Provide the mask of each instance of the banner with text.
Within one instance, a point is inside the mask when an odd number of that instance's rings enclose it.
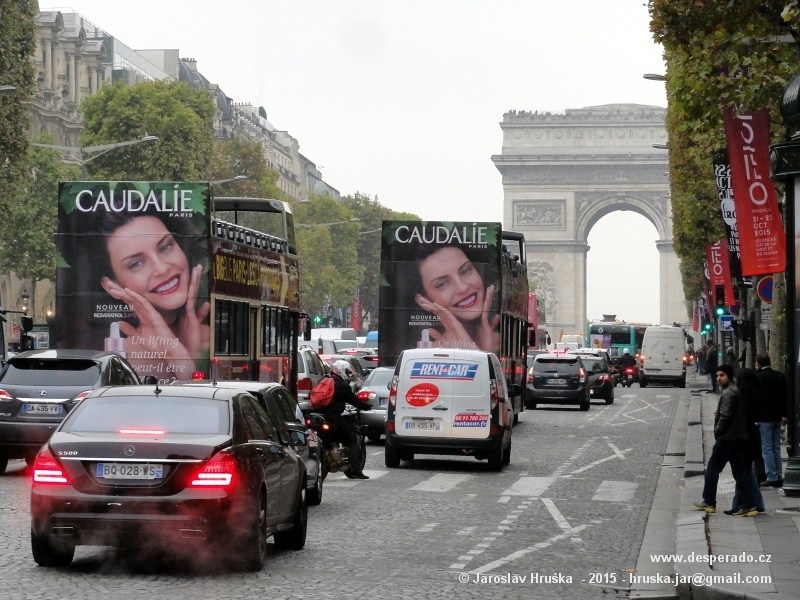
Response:
[[[786,266],[785,245],[785,235],[778,207],[777,195],[769,176],[769,126],[767,109],[762,109],[752,114],[735,115],[732,108],[724,110],[724,123],[730,164],[732,185],[740,247],[742,277],[783,272]]]
[[[720,211],[725,225],[729,255],[730,276],[735,279],[741,278],[741,269],[739,241],[739,234],[736,222],[736,213],[730,173],[730,166],[726,152],[720,152],[715,155],[713,162],[714,175],[720,206]]]

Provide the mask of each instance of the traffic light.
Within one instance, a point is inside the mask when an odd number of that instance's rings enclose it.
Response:
[[[724,285],[719,285],[715,287],[715,292],[714,297],[715,301],[714,314],[717,317],[727,314],[728,312],[726,304],[725,289]]]
[[[715,306],[714,311],[715,316],[719,317],[720,316],[728,314],[728,309],[724,306]]]
[[[318,326],[322,324],[323,318],[321,315],[317,314],[318,315],[314,315],[313,320],[314,326]]]
[[[710,322],[706,322],[703,326],[702,332],[706,334],[710,333],[713,329],[713,324]]]

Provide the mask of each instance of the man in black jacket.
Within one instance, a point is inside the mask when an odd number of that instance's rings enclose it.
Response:
[[[706,468],[703,492],[703,501],[692,505],[694,509],[714,513],[716,509],[717,486],[720,474],[726,464],[730,463],[733,476],[739,486],[742,496],[741,501],[742,509],[735,514],[739,516],[754,516],[758,514],[756,506],[757,500],[751,492],[746,479],[752,476],[748,469],[745,458],[747,449],[746,412],[733,382],[733,368],[729,365],[723,364],[716,367],[716,378],[718,386],[722,389],[715,414],[714,432],[715,442]]]
[[[368,403],[357,399],[350,385],[353,374],[352,370],[346,361],[338,360],[330,367],[335,386],[332,404],[322,412],[333,425],[338,440],[348,447],[349,468],[346,472],[346,476],[351,479],[370,479],[363,472],[361,467],[362,461],[360,438],[349,422],[342,416],[347,404],[362,410],[371,410],[372,406]]]
[[[781,450],[780,445],[780,433],[781,425],[787,421],[787,381],[784,374],[771,368],[771,361],[769,355],[763,354],[756,357],[757,376],[763,390],[765,400],[762,405],[757,407],[756,417],[758,422],[761,440],[761,450],[766,478],[762,485],[778,488],[783,487]]]

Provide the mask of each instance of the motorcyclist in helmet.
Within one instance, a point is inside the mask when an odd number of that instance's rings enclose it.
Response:
[[[630,366],[636,367],[636,359],[631,355],[626,348],[622,356],[619,360],[619,364],[622,368]]]
[[[322,412],[333,425],[336,435],[336,439],[347,447],[350,467],[346,473],[347,477],[353,479],[370,479],[360,470],[361,460],[361,449],[359,437],[356,432],[342,414],[348,404],[361,410],[371,410],[372,406],[368,403],[357,399],[351,387],[351,381],[354,376],[354,372],[346,360],[336,360],[331,367],[331,375],[334,381],[334,394],[332,404]]]

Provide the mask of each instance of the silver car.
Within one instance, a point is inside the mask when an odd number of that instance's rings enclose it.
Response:
[[[367,436],[371,442],[378,442],[385,431],[386,412],[389,394],[389,385],[395,369],[391,367],[379,367],[372,370],[367,377],[363,386],[355,396],[360,400],[367,401],[373,406],[373,410],[361,412],[361,424],[368,427]]]

